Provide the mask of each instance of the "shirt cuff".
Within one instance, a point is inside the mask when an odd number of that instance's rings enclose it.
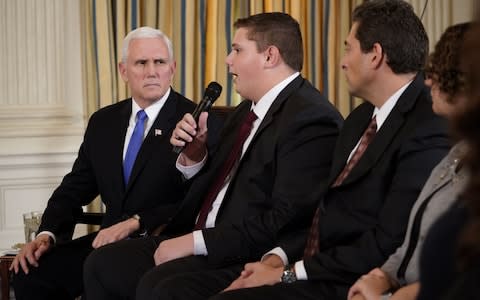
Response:
[[[201,255],[205,256],[209,254],[208,253],[203,235],[202,231],[200,230],[195,230],[197,231],[193,231],[194,250],[194,255]]]
[[[201,161],[196,164],[188,166],[181,165],[179,161],[183,153],[181,153],[178,157],[176,163],[176,168],[181,172],[184,177],[184,178],[188,180],[194,176],[202,169],[206,162],[207,156],[209,155],[205,155]]]
[[[36,235],[38,236],[44,234],[45,234],[51,237],[55,245],[56,243],[56,239],[55,235],[51,232],[47,231],[44,231],[40,232]]]
[[[308,280],[308,278],[304,264],[304,261],[302,260],[296,262],[294,267],[295,269],[295,273],[298,281],[299,280]]]
[[[261,259],[261,261],[265,261],[263,260],[266,259],[267,256],[272,254],[276,255],[280,257],[284,265],[285,266],[286,266],[290,263],[288,263],[288,258],[286,254],[281,247],[276,247],[263,255]]]

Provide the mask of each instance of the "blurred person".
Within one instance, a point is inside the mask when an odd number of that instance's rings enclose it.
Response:
[[[478,37],[480,33],[480,26],[477,19],[471,30],[466,36],[459,71],[464,73],[467,99],[464,111],[459,114],[454,123],[457,135],[463,139],[467,146],[467,151],[463,162],[470,174],[464,191],[454,205],[434,224],[426,237],[420,259],[420,285],[419,300],[434,299],[477,299],[480,292],[478,285],[478,280],[480,273],[480,214],[479,203],[480,187],[478,179],[480,174],[480,83],[479,79],[480,61],[478,54],[480,43]]]
[[[463,166],[462,161],[466,148],[464,142],[457,142],[443,160],[435,167],[420,194],[411,211],[406,235],[402,246],[379,268],[374,269],[367,274],[362,276],[350,289],[348,299],[353,300],[367,300],[380,299],[382,294],[386,297],[394,292],[390,299],[415,299],[418,293],[419,272],[418,267],[419,254],[423,245],[423,241],[432,223],[450,207],[463,189],[468,178],[468,174]],[[464,74],[459,71],[460,61],[462,52],[458,45],[462,44],[466,33],[471,27],[471,23],[463,23],[448,27],[436,45],[434,51],[430,56],[426,71],[427,75],[426,85],[431,87],[432,107],[434,112],[452,122],[464,109],[467,101],[464,89]]]
[[[275,239],[287,236],[307,226],[316,204],[316,190],[326,183],[332,160],[333,149],[343,119],[331,103],[300,74],[303,63],[303,48],[300,27],[296,20],[284,13],[262,13],[236,21],[232,49],[225,61],[233,78],[236,91],[245,99],[237,107],[224,126],[218,148],[210,153],[204,144],[211,137],[205,125],[207,117],[204,113],[196,123],[189,113],[179,122],[171,137],[171,143],[176,146],[187,146],[177,160],[178,167],[193,183],[178,212],[164,230],[162,236],[123,242],[99,249],[88,256],[85,266],[86,299],[151,299],[165,296],[157,287],[164,279],[175,283],[177,277],[207,270],[223,270],[224,266],[234,264],[239,266],[248,261],[259,258],[261,254],[274,245]],[[174,287],[181,291],[186,287],[181,284]],[[207,280],[199,276],[199,280],[207,284]]]
[[[83,262],[91,251],[107,244],[149,233],[159,225],[168,222],[186,191],[186,185],[181,174],[175,167],[176,156],[172,151],[169,138],[176,124],[185,113],[193,111],[195,104],[173,90],[171,86],[176,67],[171,40],[160,31],[146,26],[131,31],[123,40],[122,57],[118,65],[119,73],[130,89],[132,97],[100,109],[91,116],[77,157],[70,172],[64,178],[49,200],[36,238],[24,246],[14,260],[11,267],[14,272],[13,283],[16,299],[72,299],[81,294],[83,289]],[[99,195],[105,207],[105,213],[100,230],[74,240],[71,237],[76,218],[82,211],[82,207],[92,202]]]

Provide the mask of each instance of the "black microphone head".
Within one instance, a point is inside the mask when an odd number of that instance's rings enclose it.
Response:
[[[204,99],[209,99],[209,100],[213,105],[213,103],[220,95],[222,90],[222,86],[218,83],[213,81],[211,82],[210,82],[206,89],[204,93]]]

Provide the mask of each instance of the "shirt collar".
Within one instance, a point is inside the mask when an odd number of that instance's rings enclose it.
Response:
[[[165,94],[157,101],[150,105],[146,108],[144,110],[148,117],[148,121],[151,122],[157,118],[158,114],[162,108],[169,96],[171,91],[170,87]],[[136,102],[134,98],[132,98],[132,109],[131,120],[133,117],[133,122],[137,121],[136,120],[136,114],[142,109]]]
[[[403,93],[408,87],[412,82],[413,81],[409,81],[403,86],[399,89],[391,96],[388,99],[380,108],[376,107],[375,108],[372,117],[376,115],[377,130],[378,131],[383,124]]]
[[[262,96],[256,104],[252,101],[252,109],[258,118],[259,121],[262,121],[274,101],[283,89],[291,82],[301,73],[297,72],[289,76],[269,90],[266,94]]]

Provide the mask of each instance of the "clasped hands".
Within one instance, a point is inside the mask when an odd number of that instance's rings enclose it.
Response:
[[[283,263],[280,258],[276,255],[273,254],[268,256],[262,261],[251,263],[246,264],[244,268],[239,277],[230,284],[224,291],[229,291],[244,288],[249,288],[267,285],[273,285],[279,283],[284,269]]]
[[[369,300],[378,299],[383,293],[391,288],[390,280],[387,274],[379,268],[375,268],[367,274],[360,277],[350,289],[348,295],[348,300]]]

